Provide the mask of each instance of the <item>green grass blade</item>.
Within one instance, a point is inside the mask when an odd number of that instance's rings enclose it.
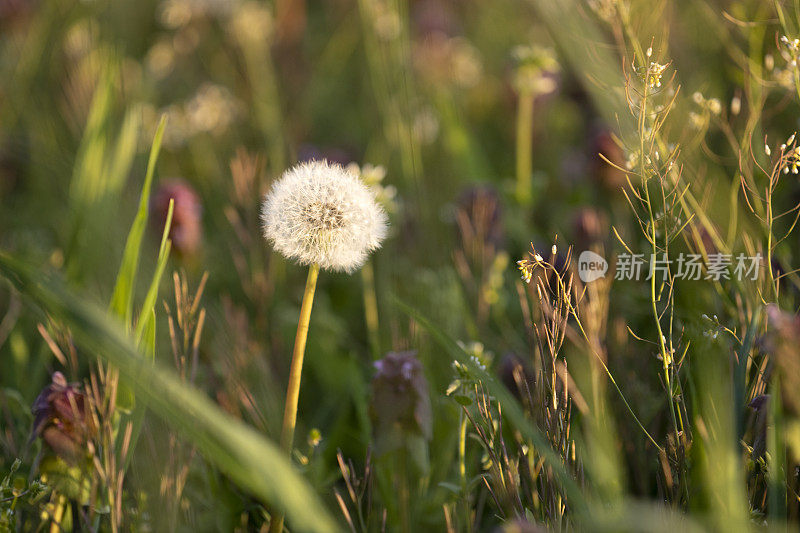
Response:
[[[171,243],[168,239],[174,208],[174,201],[171,199],[160,246],[156,269],[139,315],[134,337],[137,347],[141,350],[145,357],[152,361],[155,359],[155,340],[156,318],[155,307],[159,286],[169,258]],[[123,380],[119,387],[117,402],[118,407],[128,413],[132,412],[135,406],[135,394]],[[138,430],[143,418],[144,412],[140,408],[138,414],[134,415],[135,436],[138,436]]]
[[[225,413],[199,390],[182,382],[174,372],[143,358],[119,322],[110,319],[102,309],[77,296],[61,282],[0,251],[0,275],[11,281],[21,294],[37,303],[44,311],[70,328],[75,339],[80,345],[114,365],[153,412],[198,448],[205,457],[238,484],[249,491],[261,501],[284,511],[295,532],[326,532],[340,530],[319,499],[279,449],[249,426]]]
[[[139,320],[136,327],[135,338],[138,346],[142,347],[142,343],[144,339],[143,335],[146,330],[154,326],[155,314],[155,307],[159,286],[168,261],[171,247],[171,242],[168,238],[171,226],[174,208],[174,200],[171,199],[169,205],[167,216],[164,228],[155,272],[141,309]],[[150,356],[154,355],[154,345],[149,346],[145,346],[145,353]],[[149,323],[153,320],[153,324]]]
[[[156,131],[149,158],[147,170],[137,213],[127,239],[110,306],[110,311],[116,316],[122,318],[126,327],[130,327],[131,322],[133,298],[135,280],[138,267],[141,245],[144,235],[147,221],[150,192],[156,164],[161,147],[166,121],[166,116],[162,116]]]
[[[97,88],[94,95],[76,160],[70,185],[71,200],[75,209],[80,213],[95,201],[99,197],[103,195],[105,188],[102,183],[107,145],[106,135],[108,119],[112,109],[114,88],[113,84],[115,75],[117,71],[113,65],[108,65],[104,70],[98,81]]]
[[[127,112],[121,128],[113,151],[113,155],[108,163],[107,178],[107,186],[111,194],[115,196],[119,193],[123,186],[134,161],[137,150],[139,133],[141,126],[141,109],[134,108]]]
[[[761,312],[761,308],[757,307],[754,311],[752,317],[741,346],[737,349],[737,360],[734,365],[733,387],[734,401],[734,412],[736,419],[737,442],[742,439],[744,435],[745,415],[745,400],[747,393],[746,375],[747,365],[753,346],[760,321]]]
[[[786,468],[787,461],[785,437],[785,422],[782,405],[780,401],[781,379],[777,374],[773,379],[771,384],[773,392],[768,405],[769,413],[767,428],[767,449],[769,457],[768,486],[768,516],[771,523],[781,524],[786,518],[787,514],[787,487],[792,482],[787,481]]]

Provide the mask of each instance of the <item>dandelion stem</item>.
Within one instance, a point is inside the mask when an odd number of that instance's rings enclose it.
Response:
[[[517,176],[516,197],[519,203],[525,205],[531,201],[532,195],[531,175],[532,171],[532,137],[534,94],[529,91],[523,91],[519,93],[518,102],[516,133],[516,172]]]
[[[304,354],[315,290],[319,272],[319,264],[312,264],[309,268],[308,276],[301,307],[290,370],[280,442],[282,449],[291,454],[296,423],[297,410]],[[278,533],[282,531],[284,518],[282,513],[275,513],[269,528],[270,533]]]

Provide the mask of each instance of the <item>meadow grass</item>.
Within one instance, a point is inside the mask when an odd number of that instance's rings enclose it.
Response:
[[[799,219],[800,3],[788,1],[498,0],[361,0],[314,3],[301,0],[149,0],[143,3],[10,0],[0,4],[0,339],[0,532],[5,531],[671,531],[790,530],[800,522],[800,283],[796,226]]]

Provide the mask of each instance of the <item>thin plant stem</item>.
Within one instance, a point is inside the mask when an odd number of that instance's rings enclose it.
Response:
[[[378,311],[374,273],[374,269],[371,261],[367,261],[362,268],[361,272],[363,288],[363,293],[365,313],[365,320],[368,332],[368,336],[370,348],[373,359],[378,359],[380,355],[380,341]]]
[[[559,286],[560,294],[564,296],[568,312],[574,319],[582,338],[586,339],[588,348],[591,353],[597,360],[605,372],[616,391],[630,414],[640,429],[655,447],[659,451],[663,453],[664,449],[655,440],[646,429],[635,413],[613,376],[606,363],[593,346],[580,318],[577,309],[568,298],[566,288],[561,277],[556,270],[550,267],[556,273],[555,278]]]
[[[399,450],[398,459],[398,471],[397,473],[399,486],[398,489],[398,495],[400,515],[400,523],[402,533],[410,533],[410,511],[409,498],[410,498],[409,489],[407,451],[405,446]]]
[[[241,48],[245,61],[245,74],[252,87],[254,98],[254,117],[264,137],[269,155],[268,159],[272,175],[278,175],[285,168],[286,154],[286,145],[282,121],[280,101],[280,90],[278,86],[278,77],[274,63],[269,52],[269,46],[272,42],[260,42],[255,48],[242,42]]]
[[[767,427],[767,448],[771,459],[767,476],[768,482],[768,504],[769,518],[777,522],[786,518],[786,478],[785,474],[786,454],[785,446],[781,436],[784,424],[781,406],[777,400],[773,399],[769,403],[769,421]],[[780,378],[776,375],[773,381],[773,398],[778,398],[780,389]]]
[[[319,264],[312,264],[309,268],[307,280],[301,307],[290,370],[280,442],[282,449],[291,455],[296,423],[297,409],[305,348],[314,296],[319,272]],[[284,517],[282,513],[275,513],[269,527],[269,533],[280,533],[283,528]]]
[[[645,161],[645,121],[648,92],[648,82],[646,76],[639,118],[640,163],[641,174],[650,224],[650,233],[649,238],[652,245],[650,292],[652,310],[658,337],[658,344],[662,358],[664,379],[668,398],[671,419],[677,443],[680,435],[675,412],[674,399],[670,375],[670,367],[672,354],[667,352],[666,341],[662,328],[657,302],[655,263],[658,251],[656,227],[656,222],[649,190],[649,186]]]
[[[464,516],[464,525],[466,533],[471,533],[472,529],[472,522],[470,514],[469,494],[467,488],[466,463],[466,450],[467,418],[464,413],[464,408],[462,408],[459,418],[459,438],[458,447],[459,469],[459,474],[463,500],[462,501]]]
[[[774,186],[771,179],[771,183],[768,185],[767,198],[767,231],[766,262],[767,272],[769,277],[770,287],[773,293],[775,304],[778,300],[778,292],[779,288],[774,276],[772,265],[773,256],[772,252],[774,247],[773,242],[773,222],[772,193]]]
[[[516,199],[521,204],[526,205],[532,200],[532,186],[531,182],[532,166],[532,137],[534,94],[529,91],[523,91],[519,93],[516,126]]]
[[[387,44],[382,42],[375,33],[373,17],[373,9],[369,0],[359,0],[358,4],[365,42],[365,50],[368,70],[387,137],[393,139],[390,144],[398,149],[403,177],[419,191],[422,166],[420,154],[413,137],[413,129],[408,122],[411,108],[410,78],[408,64],[409,58],[406,22],[407,15],[402,2],[393,2],[390,7],[402,22],[400,35]]]

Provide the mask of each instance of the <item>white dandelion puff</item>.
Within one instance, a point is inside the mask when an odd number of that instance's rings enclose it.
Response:
[[[265,197],[262,206],[261,215],[265,237],[279,253],[304,265],[318,264],[322,269],[351,272],[360,267],[371,252],[379,248],[388,230],[387,215],[376,201],[374,194],[357,175],[327,161],[312,161],[300,164],[286,171]]]

